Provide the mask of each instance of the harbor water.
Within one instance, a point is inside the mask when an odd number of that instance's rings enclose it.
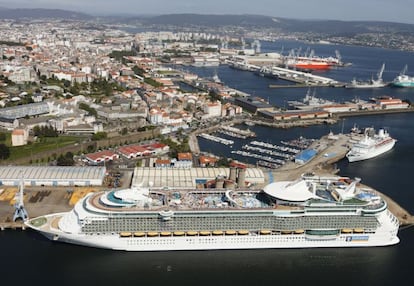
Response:
[[[205,251],[159,252],[124,252],[104,250],[48,241],[38,234],[28,230],[14,230],[0,231],[0,264],[2,285],[29,283],[42,285],[257,285],[407,285],[411,279],[414,229],[409,227],[399,231],[400,243],[390,247],[360,248],[292,249]],[[351,164],[344,160],[337,163],[341,175],[362,178],[362,182],[377,189],[392,198],[409,212],[414,214],[414,195],[411,178],[414,156],[414,113],[394,114],[347,118],[333,125],[322,125],[303,128],[279,129],[257,126],[248,127],[258,135],[254,139],[274,144],[301,137],[318,138],[329,133],[348,132],[355,125],[362,127],[387,128],[392,136],[398,140],[393,150],[377,158]],[[281,51],[302,46],[302,51],[309,46],[320,56],[333,56],[335,50],[339,50],[345,62],[351,62],[352,66],[328,71],[325,75],[343,81],[350,81],[353,77],[368,79],[377,72],[382,63],[386,63],[384,80],[389,81],[399,73],[405,64],[412,68],[414,75],[414,54],[410,53],[372,48],[325,45],[311,45],[297,42],[286,41],[262,44],[262,51]],[[279,84],[276,80],[256,76],[252,73],[231,69],[226,66],[215,68],[190,68],[194,72],[209,77],[216,73],[225,84],[253,95],[268,99],[270,103],[281,106],[288,100],[299,100],[305,96],[306,88],[269,89],[269,84]],[[349,90],[342,88],[316,88],[317,96],[337,101],[350,100],[356,97],[364,99],[385,94],[414,102],[414,90],[389,88],[374,90]],[[199,138],[201,150],[232,158],[231,150],[238,149],[252,139],[236,139],[233,147]]]

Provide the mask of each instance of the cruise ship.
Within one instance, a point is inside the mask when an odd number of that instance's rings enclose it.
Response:
[[[346,155],[349,162],[360,161],[376,157],[392,149],[394,146],[397,140],[391,137],[387,131],[383,129],[379,129],[378,133],[376,134],[374,128],[366,128],[364,132],[364,136],[361,140],[354,144],[353,144],[351,149]]]
[[[387,204],[374,190],[362,186],[359,179],[352,180],[344,177],[320,177],[313,174],[306,174],[294,181],[273,182],[261,189],[228,190],[224,189],[150,189],[139,186],[126,189],[90,193],[78,202],[71,211],[46,215],[27,220],[25,224],[53,241],[70,243],[84,246],[116,250],[133,251],[206,250],[221,249],[308,248],[323,247],[366,247],[395,245],[399,242],[398,234],[399,220],[387,209]]]

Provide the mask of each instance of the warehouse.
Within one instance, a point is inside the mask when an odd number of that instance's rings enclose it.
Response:
[[[106,174],[106,168],[102,167],[88,166],[89,167],[55,166],[0,166],[0,185],[11,186],[18,186],[23,178],[25,186],[102,186],[104,178]]]
[[[302,152],[295,156],[295,163],[301,164],[305,164],[317,155],[317,151],[313,149],[305,149],[307,150],[303,150]]]

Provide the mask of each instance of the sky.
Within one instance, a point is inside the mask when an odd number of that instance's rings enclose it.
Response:
[[[322,19],[350,21],[354,20],[385,21],[414,24],[414,0],[0,0],[0,7],[15,8],[46,8],[65,9],[82,12],[93,15],[124,14],[131,15],[185,13],[216,14],[254,14],[297,19]]]

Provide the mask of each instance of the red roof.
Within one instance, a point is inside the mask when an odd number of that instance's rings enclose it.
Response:
[[[177,154],[178,160],[192,160],[192,154],[188,152],[186,153],[179,153]]]
[[[108,159],[112,159],[119,156],[117,154],[113,152],[108,150],[104,150],[104,151],[93,153],[88,154],[84,155],[90,160],[95,161],[100,161]]]
[[[235,162],[231,162],[230,165],[232,167],[233,167],[244,169],[248,167],[244,164],[239,163]]]
[[[199,158],[200,163],[203,164],[214,163],[218,161],[218,159],[213,157],[201,156]]]

